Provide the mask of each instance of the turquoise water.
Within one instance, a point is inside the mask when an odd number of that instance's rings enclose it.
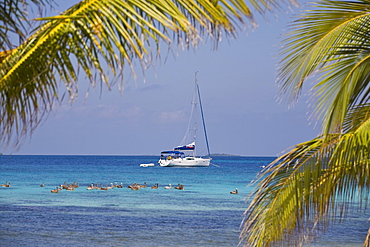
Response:
[[[0,157],[0,183],[11,182],[11,188],[0,187],[1,222],[0,235],[1,246],[64,246],[68,245],[81,246],[238,246],[240,226],[243,217],[243,213],[247,205],[245,201],[252,188],[248,186],[262,167],[272,161],[273,157],[217,157],[213,159],[214,166],[203,168],[194,168],[140,167],[140,163],[156,163],[158,158],[154,156],[4,156]],[[352,217],[342,226],[330,231],[312,246],[362,246],[369,224],[368,215],[359,217]],[[123,183],[123,188],[115,188],[107,191],[97,190],[85,190],[92,183],[106,185]],[[76,182],[81,186],[73,191],[62,190],[59,194],[49,192],[65,182],[69,184]],[[140,184],[147,183],[148,187],[134,192],[126,187],[135,182]],[[184,184],[186,190],[164,189],[169,184],[175,186],[179,183]],[[228,193],[237,187],[240,194],[234,195]],[[159,190],[149,188],[155,183],[159,183]],[[46,187],[39,187],[42,182]]]

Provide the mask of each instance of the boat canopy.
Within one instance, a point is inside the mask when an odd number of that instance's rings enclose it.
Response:
[[[182,152],[173,150],[171,151],[162,151],[161,154],[161,158],[160,156],[161,161],[163,159],[167,159],[169,160],[173,158],[178,158],[183,157],[186,155]]]

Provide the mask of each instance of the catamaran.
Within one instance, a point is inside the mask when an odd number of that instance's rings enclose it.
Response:
[[[182,142],[183,145],[178,146],[169,151],[162,151],[160,158],[158,162],[160,166],[167,167],[206,167],[210,165],[211,160],[208,141],[205,124],[203,111],[201,102],[200,93],[199,87],[197,81],[197,73],[195,73],[195,91],[192,102],[192,109],[191,120],[193,120],[189,122],[189,127]],[[196,154],[196,119],[198,112],[198,104],[202,120],[203,130],[205,137],[206,144],[208,153],[208,157],[197,157]],[[192,140],[189,144],[184,144],[190,135],[192,136]],[[190,134],[193,133],[193,135]]]

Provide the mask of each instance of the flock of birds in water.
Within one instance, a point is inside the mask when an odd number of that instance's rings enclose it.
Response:
[[[117,181],[115,184],[111,183],[110,186],[102,186],[102,184],[94,184],[92,183],[91,185],[87,186],[86,190],[104,190],[104,191],[115,188],[123,188],[123,184],[122,183],[118,184]],[[53,189],[49,192],[53,193],[57,193],[62,190],[64,189],[69,191],[73,191],[74,189],[79,188],[79,183],[75,182],[71,184],[67,184],[65,181],[62,185],[56,187],[56,189]],[[148,187],[146,183],[144,181],[144,184],[142,184],[134,183],[128,186],[126,186],[132,190],[139,190],[142,188],[146,188]],[[170,183],[168,186],[164,186],[164,189],[171,189],[173,188],[179,190],[184,190],[184,185],[180,184],[174,187]],[[6,182],[6,183],[1,185],[1,187],[10,187],[10,182]],[[156,185],[151,186],[151,189],[158,189],[159,187],[158,183],[154,184]],[[236,188],[235,190],[230,192],[230,194],[238,194],[238,189]],[[40,187],[44,187],[45,185],[43,182],[40,186]]]
[[[101,184],[96,184],[92,183],[92,184],[86,187],[86,190],[101,190],[106,191],[110,189],[118,188],[122,188],[124,187],[122,183],[118,184],[117,181],[115,184],[111,183],[110,182],[110,186],[104,186]],[[67,190],[72,191],[76,188],[79,188],[79,184],[75,182],[71,184],[67,184],[65,181],[62,185],[55,187],[57,188],[50,191],[53,193],[57,193],[63,189]],[[146,188],[148,187],[146,183],[142,184],[134,183],[126,187],[128,187],[132,190],[138,190],[142,188]],[[175,186],[174,189],[183,190],[184,190],[184,185],[180,184],[177,185],[179,186]],[[151,186],[152,189],[158,189],[159,187],[158,183],[154,184],[156,185]],[[164,186],[165,189],[172,189],[172,184],[169,184],[169,186]],[[39,186],[44,187],[44,183]]]

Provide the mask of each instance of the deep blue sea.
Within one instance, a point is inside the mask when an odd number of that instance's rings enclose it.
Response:
[[[154,156],[45,156],[1,155],[0,160],[0,183],[10,182],[11,188],[0,187],[0,246],[144,246],[238,246],[240,227],[247,204],[245,202],[252,189],[249,185],[263,166],[267,165],[275,158],[271,157],[214,157],[211,167],[187,168],[173,168],[157,166],[158,157]],[[310,246],[362,246],[369,226],[369,214],[353,216],[318,239]],[[101,190],[85,190],[92,183],[106,185],[123,183],[123,188],[116,188],[105,191]],[[64,183],[71,184],[78,182],[80,186],[73,191],[62,190],[58,193],[50,193],[51,190]],[[134,191],[126,187],[133,183],[146,183],[149,187]],[[185,190],[163,189],[170,184],[175,186],[179,183],[184,184]],[[140,167],[140,163],[156,163],[154,167]],[[237,187],[240,193],[236,195],[228,193]],[[156,183],[160,184],[158,189],[149,188]],[[43,182],[45,187],[39,187]]]

